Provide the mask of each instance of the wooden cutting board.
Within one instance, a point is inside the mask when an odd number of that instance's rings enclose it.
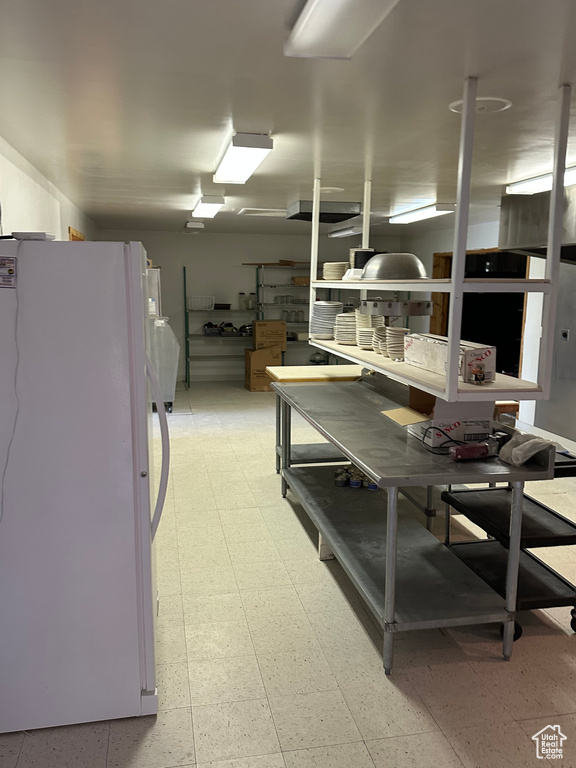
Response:
[[[266,368],[266,371],[273,381],[285,383],[324,382],[337,381],[353,381],[361,378],[362,366],[358,365],[326,365],[322,366],[271,366]]]

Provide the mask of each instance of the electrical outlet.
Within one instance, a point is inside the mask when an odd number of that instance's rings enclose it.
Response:
[[[568,341],[570,337],[570,330],[568,329],[562,329],[561,332],[561,339],[565,341]]]

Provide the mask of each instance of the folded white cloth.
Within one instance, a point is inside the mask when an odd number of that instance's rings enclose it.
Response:
[[[520,466],[541,450],[553,445],[551,442],[531,434],[525,434],[517,433],[501,449],[499,453],[499,458],[506,463],[516,466]]]

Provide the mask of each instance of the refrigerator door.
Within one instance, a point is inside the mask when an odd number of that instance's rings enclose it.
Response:
[[[156,711],[154,668],[154,581],[150,526],[150,413],[145,375],[145,310],[148,298],[144,286],[145,265],[141,245],[116,243],[49,243],[0,241],[0,255],[17,253],[17,288],[0,288],[0,430],[0,473],[4,473],[0,534],[0,732],[132,716]]]

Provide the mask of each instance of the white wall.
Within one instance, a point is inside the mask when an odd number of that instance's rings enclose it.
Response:
[[[402,248],[409,252],[415,253],[423,262],[431,276],[433,256],[434,253],[450,252],[454,251],[454,216],[446,216],[441,219],[449,219],[444,229],[426,229],[426,222],[417,225],[420,232],[414,227],[411,232],[401,238]],[[499,219],[491,222],[469,226],[467,248],[469,250],[498,247]]]
[[[184,320],[183,267],[187,266],[188,295],[215,296],[217,302],[230,303],[237,308],[238,293],[255,291],[255,269],[241,266],[243,262],[276,262],[280,259],[310,260],[310,237],[306,235],[242,235],[201,233],[197,235],[159,231],[101,230],[101,240],[142,241],[155,266],[161,266],[162,298],[162,313],[170,318],[170,324],[177,336],[182,348],[179,376],[184,377]],[[194,378],[243,378],[243,361],[226,365],[196,366]],[[347,260],[351,244],[347,241],[321,237],[320,260]],[[305,362],[313,351],[305,344],[290,349],[289,364]],[[374,238],[373,247],[395,249],[399,246],[397,238]],[[196,326],[191,328],[191,332],[200,332],[201,324],[211,316],[195,317]]]
[[[68,225],[83,232],[87,239],[97,239],[98,231],[96,225],[86,216],[33,166],[9,144],[0,137],[0,201],[2,208],[2,228],[5,235],[15,231],[46,231],[54,233],[59,240],[68,240]]]

